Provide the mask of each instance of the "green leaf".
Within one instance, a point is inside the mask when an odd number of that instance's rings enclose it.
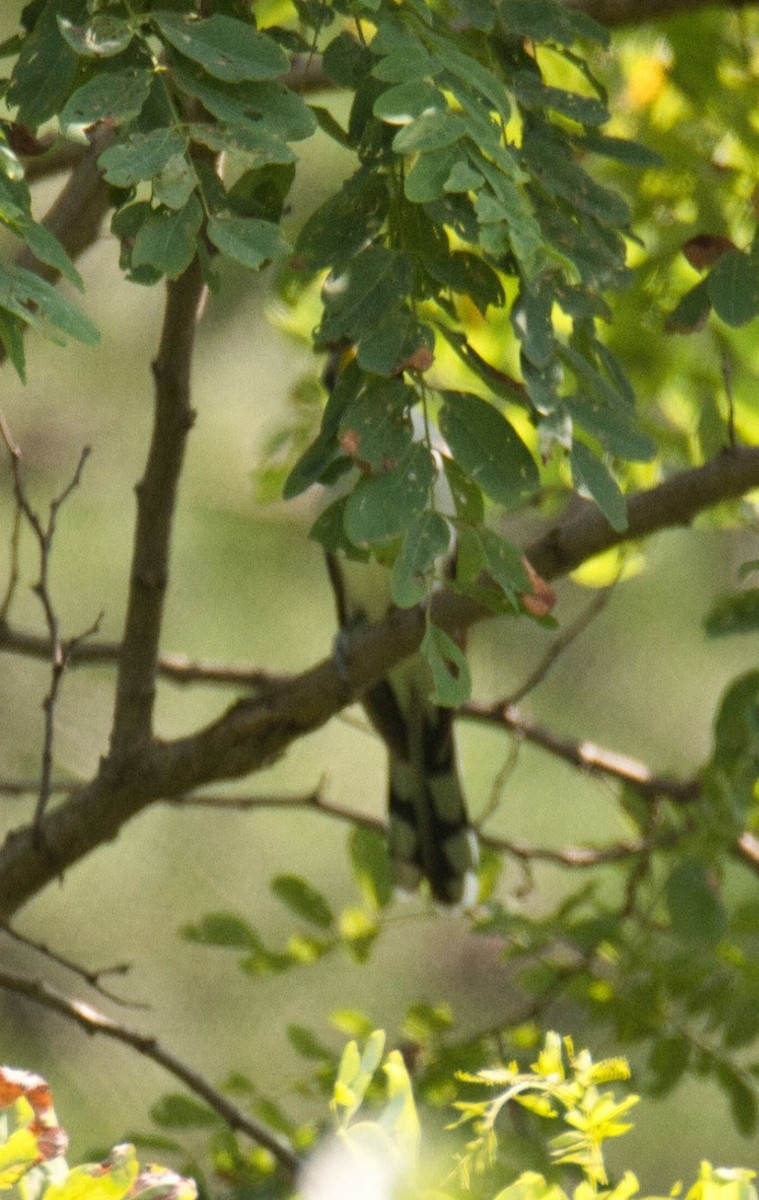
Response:
[[[429,449],[415,442],[395,469],[370,479],[362,480],[348,499],[345,508],[345,528],[350,540],[359,547],[388,541],[402,533],[408,526],[427,506],[436,471]]]
[[[735,248],[722,255],[709,274],[707,284],[709,297],[716,313],[725,323],[733,327],[741,326],[756,316],[759,305],[759,282],[754,261],[749,257]]]
[[[220,1118],[207,1106],[184,1094],[172,1093],[163,1096],[150,1110],[151,1119],[160,1126],[167,1128],[205,1128],[219,1124]]]
[[[665,325],[666,332],[671,333],[687,334],[701,330],[704,326],[711,310],[711,302],[709,292],[709,278],[702,280],[692,288],[681,298],[676,307],[668,316]]]
[[[428,622],[420,648],[428,663],[432,674],[433,682],[432,701],[442,706],[455,708],[465,703],[471,693],[471,676],[468,664],[462,650],[453,639],[440,628]]]
[[[64,129],[69,126],[89,126],[105,120],[117,125],[136,118],[140,113],[149,95],[153,79],[152,72],[144,68],[131,67],[116,71],[105,72],[97,75],[74,92],[64,106],[59,116],[60,125]]]
[[[298,1054],[305,1058],[325,1062],[332,1062],[335,1057],[334,1052],[319,1041],[313,1031],[301,1025],[295,1024],[289,1024],[286,1031],[288,1040]]]
[[[379,60],[372,69],[373,76],[384,82],[401,84],[407,82],[431,77],[435,70],[434,61],[420,40],[410,38],[407,42]],[[377,37],[370,47],[376,52]]]
[[[70,94],[79,65],[77,56],[65,42],[57,24],[57,15],[63,11],[64,5],[49,5],[37,22],[33,32],[24,42],[14,68],[6,99],[10,107],[18,107],[18,118],[33,129],[58,114]]]
[[[13,268],[0,265],[0,307],[30,326],[41,329],[49,336],[54,338],[58,335],[69,336],[85,344],[94,345],[99,342],[99,332],[84,314],[53,286],[32,272],[20,267]]]
[[[184,69],[178,68],[173,72],[178,88],[201,102],[204,108],[221,122],[232,126],[249,125],[260,130],[265,129],[288,141],[306,139],[315,131],[317,123],[315,115],[301,97],[279,81],[241,82],[230,84],[212,79],[189,65]]]
[[[601,134],[594,130],[586,132],[579,144],[589,151],[599,155],[627,165],[644,168],[658,168],[664,166],[664,160],[656,151],[635,141]]]
[[[331,925],[334,919],[332,911],[322,894],[300,877],[293,875],[280,875],[275,877],[270,886],[273,893],[297,915],[320,928],[326,929]]]
[[[727,926],[727,914],[714,888],[709,881],[703,864],[695,859],[686,859],[669,876],[666,886],[666,900],[673,933],[683,941],[694,947],[709,947],[715,945],[723,935]]]
[[[476,531],[482,549],[486,568],[509,598],[516,604],[518,594],[528,592],[531,586],[522,559],[521,551],[494,531],[486,528]]]
[[[355,256],[346,268],[329,276],[321,290],[326,312],[319,331],[319,340],[322,345],[338,344],[342,338],[354,343],[375,335],[378,322],[399,312],[410,283],[410,263],[398,254],[382,246],[372,246]]]
[[[178,210],[186,206],[199,183],[193,163],[183,154],[176,154],[170,158],[152,179],[152,199],[156,205]]]
[[[26,382],[26,371],[24,341],[24,323],[16,316],[4,310],[0,302],[0,343],[22,382]]]
[[[529,451],[513,427],[499,411],[486,401],[471,393],[446,391],[442,393],[444,402],[439,419],[441,431],[459,465],[474,482],[495,501],[507,507],[512,507],[529,498],[539,485],[538,469]]]
[[[136,236],[132,252],[132,263],[136,268],[142,265],[151,267],[171,279],[176,279],[188,268],[197,251],[197,238],[203,219],[202,207],[196,197],[192,196],[187,205],[180,210],[161,209],[151,213],[143,222]]]
[[[375,116],[389,124],[406,126],[423,115],[444,114],[449,110],[444,96],[436,87],[424,80],[420,81],[414,80],[401,83],[382,92],[375,101],[372,110]]]
[[[518,71],[513,75],[512,83],[517,100],[524,107],[536,109],[540,112],[549,109],[583,125],[596,126],[604,124],[610,119],[608,109],[597,98],[582,96],[576,93],[542,83],[539,76],[532,71]]]
[[[373,57],[369,48],[360,44],[356,38],[344,30],[326,46],[323,57],[323,65],[326,74],[334,83],[343,88],[356,89],[371,68]]]
[[[209,218],[207,229],[209,239],[228,257],[253,270],[257,270],[263,265],[286,254],[290,248],[284,239],[278,225],[265,220],[225,215]]]
[[[456,517],[461,521],[474,526],[481,525],[484,519],[484,505],[482,493],[480,489],[461,468],[455,460],[447,456],[443,456],[442,463],[445,476],[450,490]]]
[[[682,1077],[690,1062],[692,1050],[691,1044],[686,1036],[665,1036],[656,1039],[648,1059],[648,1067],[654,1078],[647,1086],[654,1096],[664,1096],[675,1087]]]
[[[405,179],[404,190],[407,199],[415,203],[427,203],[435,200],[443,194],[448,180],[456,164],[461,161],[462,153],[458,147],[448,145],[440,149],[420,154]]]
[[[343,947],[354,960],[359,963],[364,963],[368,961],[372,947],[378,936],[380,931],[379,927],[375,919],[363,909],[358,907],[350,907],[343,910],[340,915],[339,924],[340,935]]]
[[[462,139],[467,133],[466,127],[459,114],[446,110],[427,110],[404,126],[393,138],[393,149],[400,154],[426,152],[451,146]],[[467,170],[467,164],[462,160],[454,164],[449,175],[456,170]]]
[[[165,11],[152,13],[152,18],[168,42],[183,55],[202,66],[208,73],[216,78],[233,83],[255,80],[273,79],[287,71],[289,65],[287,55],[271,37],[258,31],[250,24],[219,14],[206,19],[195,20]]]
[[[246,950],[257,949],[261,941],[253,928],[246,920],[232,913],[226,912],[217,912],[204,915],[198,923],[185,926],[181,932],[184,938],[195,943]]]
[[[540,369],[547,367],[554,359],[554,346],[552,316],[552,309],[555,299],[555,291],[550,278],[543,277],[533,281],[530,286],[523,286],[517,300],[512,308],[511,319],[512,325],[522,345],[523,352],[534,366]]]
[[[88,58],[107,58],[116,56],[128,47],[134,35],[133,31],[128,22],[121,17],[103,12],[96,12],[86,24],[78,24],[64,16],[58,15],[58,25],[62,35],[70,47],[80,56]]]
[[[0,1190],[16,1194],[15,1186],[27,1174],[39,1159],[38,1137],[31,1130],[22,1128],[14,1131],[0,1147]]]
[[[714,747],[709,767],[720,779],[727,782],[731,790],[731,799],[737,811],[738,820],[742,821],[754,798],[755,783],[759,773],[759,670],[745,673],[730,683],[720,700],[714,724]]]
[[[356,825],[351,830],[348,836],[348,849],[353,875],[364,898],[374,911],[387,907],[392,898],[393,889],[388,851],[386,838],[372,830]]]
[[[582,442],[574,441],[571,453],[571,465],[574,484],[577,489],[584,487],[593,499],[614,530],[620,532],[626,530],[628,523],[626,501],[616,481],[601,460]]]
[[[593,39],[603,46],[609,45],[610,34],[602,25],[583,14],[567,10],[553,0],[510,0],[509,6],[504,15],[505,24],[512,33],[537,42],[553,41],[559,45],[570,46],[580,37]]]
[[[705,632],[711,637],[717,637],[735,634],[756,632],[759,628],[759,588],[747,588],[740,592],[720,597],[714,602],[704,621]]]
[[[262,165],[268,163],[289,163],[295,161],[296,157],[294,153],[284,140],[261,123],[257,124],[252,123],[220,126],[212,123],[194,123],[187,128],[191,140],[207,147],[215,152],[239,155],[249,165]]]
[[[117,187],[132,188],[140,181],[151,179],[162,170],[173,156],[184,155],[187,148],[186,138],[172,128],[159,128],[147,133],[132,132],[125,141],[108,148],[100,155],[99,162],[104,171],[106,180]]]
[[[400,552],[393,565],[392,578],[392,594],[394,602],[400,607],[410,607],[424,599],[429,594],[434,576],[435,562],[448,552],[451,541],[451,532],[445,519],[436,512],[423,512],[407,529]]]
[[[755,1132],[757,1121],[757,1099],[754,1089],[737,1069],[727,1062],[716,1062],[714,1074],[718,1084],[728,1097],[731,1113],[737,1127],[743,1135],[747,1136]]]
[[[341,445],[349,448],[348,452],[352,458],[374,470],[388,470],[408,451],[413,436],[409,409],[416,399],[414,392],[400,379],[383,379],[369,384],[355,401],[346,409],[339,424],[338,437]]]
[[[24,238],[33,255],[40,261],[52,267],[79,290],[84,291],[82,279],[64,248],[58,240],[45,226],[37,223],[30,218],[23,225],[22,230]]]
[[[313,270],[334,266],[338,268],[357,254],[364,244],[370,241],[382,227],[389,208],[387,181],[373,172],[362,169],[345,182],[339,191],[314,212],[306,222],[296,241],[296,254],[307,268]]]

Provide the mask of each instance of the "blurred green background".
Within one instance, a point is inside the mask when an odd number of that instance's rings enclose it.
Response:
[[[278,872],[302,873],[338,906],[355,898],[341,825],[311,813],[221,813],[156,806],[27,907],[17,927],[91,968],[127,961],[133,966],[118,990],[151,1008],[117,1013],[125,1022],[151,1031],[215,1082],[237,1068],[277,1094],[301,1068],[284,1035],[291,1020],[323,1032],[333,1007],[360,1006],[393,1037],[409,1001],[450,1001],[465,1030],[493,1026],[520,1004],[493,941],[470,933],[464,922],[433,916],[414,904],[400,908],[366,966],[330,958],[313,967],[263,979],[246,978],[229,955],[183,941],[176,931],[212,909],[240,912],[272,942],[291,933],[293,921],[271,895],[267,883]],[[229,269],[199,328],[194,393],[197,414],[181,489],[163,650],[293,673],[329,654],[334,633],[333,606],[318,548],[307,540],[311,502],[261,507],[254,502],[252,471],[294,383],[316,369],[306,349],[269,324],[270,278],[249,280]],[[0,406],[23,452],[29,493],[41,509],[67,483],[85,443],[93,448],[81,485],[61,513],[53,566],[53,586],[65,636],[81,631],[103,610],[102,636],[120,636],[134,509],[133,488],[142,471],[152,398],[149,363],[157,345],[163,292],[125,284],[117,269],[117,246],[105,229],[80,264],[87,286],[84,306],[104,333],[98,349],[57,348],[30,336],[26,387],[5,368]],[[713,531],[661,535],[649,549],[645,570],[616,588],[612,601],[526,704],[526,711],[563,736],[585,737],[642,759],[655,770],[691,773],[709,752],[711,712],[726,680],[758,658],[759,638],[707,643],[699,623],[712,598],[734,582],[736,564],[757,554],[746,539]],[[7,1063],[41,1072],[52,1082],[59,1114],[74,1137],[73,1158],[146,1126],[148,1105],[174,1082],[144,1060],[8,996],[0,995],[0,1055]],[[723,1099],[710,1087],[689,1083],[664,1106],[645,1101],[619,1159],[635,1163],[643,1189],[667,1189],[676,1178],[693,1178],[700,1160],[759,1166],[754,1146],[733,1132]],[[607,788],[524,746],[489,830],[546,845],[624,834]],[[379,815],[384,811],[385,757],[374,736],[337,719],[237,791],[260,795],[308,791],[322,779],[330,801]],[[56,725],[56,775],[87,779],[106,747],[112,706],[113,671],[99,667],[66,677]],[[0,674],[0,775],[32,777],[38,768],[47,667],[4,654]],[[477,699],[508,694],[539,660],[552,635],[536,627],[496,620],[473,631],[471,651]],[[461,754],[472,816],[482,813],[510,747],[507,738],[461,722]],[[224,711],[231,693],[161,684],[157,728],[167,738],[189,731]],[[290,221],[296,226],[346,170],[346,160],[319,135],[304,147]],[[41,631],[41,611],[28,586],[37,577],[34,547],[26,536],[14,625]],[[83,994],[80,984],[4,941],[3,962],[55,979],[70,993]],[[12,512],[11,472],[0,466],[0,586],[4,586]],[[591,594],[566,580],[559,587],[558,617],[564,625],[588,603]],[[540,907],[563,884],[558,872],[539,869],[524,903]],[[30,817],[32,800],[3,798],[2,833]],[[6,2],[0,15],[0,37],[12,31],[20,3]],[[501,883],[504,895],[515,893],[524,880],[512,866]],[[39,191],[40,214],[55,191],[54,180]]]

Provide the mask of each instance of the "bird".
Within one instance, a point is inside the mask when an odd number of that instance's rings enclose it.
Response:
[[[473,908],[478,898],[478,852],[476,832],[469,821],[457,756],[453,709],[439,705],[432,698],[432,676],[425,657],[418,651],[388,672],[387,676],[359,697],[369,720],[388,748],[388,845],[393,881],[398,894],[412,895],[425,879],[435,902],[444,908],[464,911]],[[341,638],[358,627],[381,621],[393,608],[390,567],[380,560],[349,557],[340,551],[326,551],[327,568],[335,599]],[[445,509],[447,482],[439,469],[436,502],[437,512]],[[456,550],[453,532],[441,573],[452,576]],[[428,435],[429,421],[412,420],[417,435]],[[438,435],[433,453],[439,463],[445,447]]]

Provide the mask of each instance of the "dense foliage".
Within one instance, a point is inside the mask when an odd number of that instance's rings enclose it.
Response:
[[[498,1117],[509,1102],[537,1116],[550,1163],[572,1169],[577,1182],[571,1193],[575,1200],[630,1200],[640,1191],[636,1177],[630,1170],[611,1188],[604,1160],[604,1143],[628,1132],[627,1113],[639,1100],[631,1094],[618,1101],[609,1085],[629,1077],[624,1059],[593,1062],[587,1051],[576,1054],[570,1040],[549,1034],[536,1062],[524,1073],[514,1064],[465,1078],[468,1084],[497,1091],[495,1098],[461,1101],[459,1124],[473,1125],[473,1135],[465,1150],[446,1162],[426,1161],[411,1082],[399,1051],[384,1056],[385,1033],[373,1030],[362,1052],[355,1040],[348,1043],[341,1057],[330,1102],[333,1135],[311,1156],[297,1184],[301,1200],[344,1200],[357,1194],[379,1200],[392,1194],[445,1200],[470,1191],[500,1200],[568,1200],[569,1192],[535,1171],[526,1171],[503,1188],[497,1148],[504,1135]],[[38,1076],[2,1068],[0,1075],[0,1189],[16,1200],[194,1200],[198,1193],[192,1180],[154,1164],[141,1170],[132,1145],[115,1146],[105,1161],[71,1168],[66,1164],[66,1132],[58,1125],[47,1083]],[[755,1200],[754,1171],[718,1168],[702,1161],[699,1178],[687,1193],[688,1200]],[[217,1146],[216,1157],[219,1171],[230,1175],[230,1155]],[[242,1157],[237,1166],[241,1186],[245,1173]],[[548,1134],[552,1121],[559,1121],[561,1132]],[[441,1172],[442,1183],[433,1180],[434,1172]]]
[[[633,541],[693,520],[753,530],[759,473],[753,332],[758,311],[759,19],[753,9],[687,12],[655,33],[643,28],[613,42],[588,5],[546,0],[258,0],[34,0],[22,10],[20,31],[0,48],[6,68],[0,161],[0,220],[24,249],[0,267],[0,343],[23,379],[26,327],[89,344],[99,336],[86,307],[56,287],[59,278],[83,287],[74,259],[99,228],[33,218],[31,186],[65,150],[73,171],[94,157],[123,273],[138,286],[166,286],[167,312],[156,369],[156,422],[140,503],[124,640],[111,654],[119,669],[111,747],[93,775],[58,805],[50,805],[57,690],[66,666],[86,662],[94,632],[62,642],[47,575],[59,497],[46,528],[27,501],[12,435],[3,424],[18,512],[37,538],[48,643],[31,650],[11,624],[18,532],[11,539],[11,580],[0,610],[0,649],[50,655],[52,675],[37,812],[0,851],[0,913],[10,917],[49,882],[113,836],[142,807],[257,770],[325,721],[421,643],[440,702],[458,708],[471,699],[467,664],[453,633],[488,614],[553,625],[551,580],[592,560],[599,585],[623,575]],[[500,1046],[529,1059],[558,999],[616,1043],[645,1048],[648,1091],[664,1095],[689,1071],[717,1081],[741,1130],[754,1131],[759,1110],[759,905],[725,883],[759,869],[759,669],[753,663],[726,688],[714,716],[712,753],[681,782],[609,759],[592,761],[545,735],[546,748],[612,779],[625,836],[608,844],[549,850],[541,856],[565,868],[593,869],[552,907],[524,908],[498,887],[503,856],[530,861],[531,851],[487,836],[474,931],[500,941],[525,997],[505,1027],[465,1040],[451,1030],[448,1010],[416,1005],[406,1019],[417,1093],[433,1116],[452,1096],[454,1069],[478,1075]],[[209,726],[171,743],[154,735],[153,707],[175,494],[188,427],[192,332],[202,291],[217,288],[223,258],[256,273],[268,265],[290,329],[310,336],[328,387],[311,380],[283,415],[258,478],[262,493],[293,499],[315,483],[342,486],[311,532],[328,549],[385,562],[407,624],[385,622],[375,643],[357,638],[353,692],[335,660],[293,681],[270,681]],[[273,892],[300,922],[285,945],[270,945],[247,914],[209,913],[184,930],[188,940],[237,952],[245,973],[295,972],[342,950],[360,963],[370,955],[394,902],[382,836],[357,814],[348,845],[360,899],[340,911],[295,868],[273,880]],[[289,206],[301,144],[321,131],[351,155],[352,171],[306,219],[292,220]],[[759,589],[749,585],[759,560],[751,552],[703,623],[710,638],[759,630]],[[286,1188],[264,1151],[249,1161],[232,1134],[214,1125],[212,1159],[230,1186]],[[292,1118],[238,1073],[232,1086],[292,1153],[312,1144],[316,1126]],[[347,1071],[312,1028],[291,1027],[290,1042],[315,1068],[302,1090],[322,1095]],[[155,1118],[168,1129],[208,1124],[209,1115],[169,1096]],[[502,1173],[546,1152],[530,1125],[503,1150]],[[470,703],[469,715],[531,737],[509,703],[484,712]],[[706,1171],[693,1197],[731,1188],[748,1196],[749,1183]],[[460,539],[455,579],[437,578],[453,528]],[[372,1014],[344,1011],[341,1030],[367,1036]],[[607,1181],[582,1159],[581,1200]],[[518,520],[529,513],[541,534],[525,547]],[[532,1199],[554,1187],[533,1177],[517,1185]],[[444,474],[453,509],[440,511],[435,484]],[[411,1104],[404,1074],[390,1102]]]

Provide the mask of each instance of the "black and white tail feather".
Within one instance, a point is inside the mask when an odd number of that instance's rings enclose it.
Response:
[[[389,850],[395,887],[402,893],[411,894],[425,878],[435,901],[447,907],[463,910],[473,907],[478,895],[476,835],[469,822],[457,765],[452,710],[436,705],[430,698],[432,683],[429,667],[421,653],[407,659],[361,697],[368,718],[389,748]],[[339,624],[343,631],[380,620],[393,608],[389,569],[379,563],[349,560],[342,555],[327,554],[327,564],[336,600]]]

